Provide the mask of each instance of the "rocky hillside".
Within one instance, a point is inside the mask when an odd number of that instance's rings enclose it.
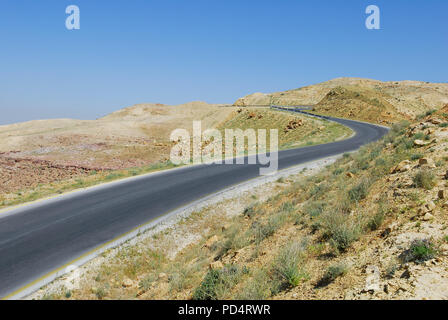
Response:
[[[432,83],[413,81],[399,81],[383,82],[375,80],[354,78],[339,78],[333,80],[297,89],[267,94],[257,93],[238,99],[233,105],[239,106],[260,105],[313,105],[316,112],[341,117],[346,117],[385,124],[389,124],[402,119],[412,119],[417,115],[433,109],[438,109],[448,102],[448,83]]]

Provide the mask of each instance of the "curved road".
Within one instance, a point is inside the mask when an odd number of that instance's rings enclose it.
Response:
[[[105,185],[20,207],[0,214],[0,297],[19,297],[25,293],[25,287],[34,281],[40,281],[71,261],[126,233],[135,228],[191,202],[231,186],[259,176],[260,165],[219,165],[213,164],[184,167],[155,174]],[[303,163],[355,150],[365,144],[377,140],[387,133],[387,128],[355,121],[325,117],[353,129],[357,133],[348,139],[332,143],[282,151],[278,154],[279,170]],[[294,111],[305,113],[301,107]]]

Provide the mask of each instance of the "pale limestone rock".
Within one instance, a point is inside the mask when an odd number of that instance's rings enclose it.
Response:
[[[209,267],[211,268],[209,269],[215,270],[222,269],[224,267],[221,261],[214,261],[216,262],[212,262]]]
[[[367,276],[366,278],[366,282],[365,286],[364,291],[372,293],[377,292],[380,290],[380,272],[379,268],[375,265],[368,265],[366,269]]]

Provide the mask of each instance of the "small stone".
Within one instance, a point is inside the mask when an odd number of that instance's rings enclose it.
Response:
[[[428,201],[427,205],[426,203],[426,207],[427,207],[429,211],[433,211],[436,207],[435,203],[432,201]]]
[[[433,219],[434,217],[433,215],[428,212],[428,213],[425,214],[423,218],[423,221],[429,221]]]
[[[430,158],[423,158],[419,159],[419,164],[420,166],[424,166],[432,168],[435,168],[436,167],[433,160]]]
[[[122,286],[126,288],[128,287],[132,287],[134,283],[131,279],[127,278],[123,280],[122,285]]]
[[[442,120],[436,118],[432,118],[428,120],[429,122],[435,125],[438,125],[442,123]]]
[[[158,279],[161,281],[168,281],[168,275],[165,273],[161,273],[158,275]]]
[[[222,262],[220,261],[214,261],[216,262],[212,262],[209,267],[211,268],[209,269],[215,270],[222,269],[224,267]]]
[[[405,161],[402,161],[390,171],[391,174],[399,172],[405,172],[410,170],[411,168],[411,161],[407,160],[403,160]]]
[[[414,140],[414,146],[421,147],[421,146],[425,146],[429,144],[429,142],[426,142],[422,140],[416,139],[418,140]]]

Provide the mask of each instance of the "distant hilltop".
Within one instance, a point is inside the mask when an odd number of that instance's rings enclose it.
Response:
[[[448,83],[433,83],[418,81],[392,81],[384,82],[377,80],[358,78],[337,78],[332,80],[309,86],[282,92],[266,93],[257,93],[251,94],[237,100],[233,105],[238,106],[263,105],[313,105],[315,111],[335,116],[352,118],[380,123],[390,123],[402,119],[412,119],[417,115],[430,110],[442,108],[448,101]]]

